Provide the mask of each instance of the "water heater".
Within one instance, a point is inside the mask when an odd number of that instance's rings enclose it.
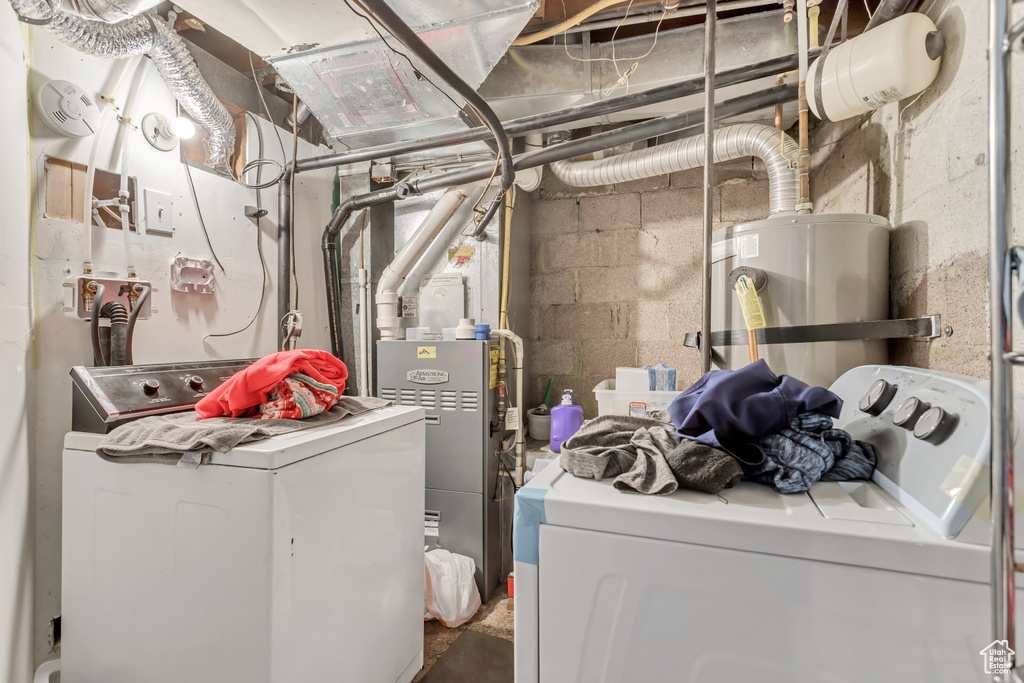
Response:
[[[733,284],[738,273],[753,273],[769,328],[885,320],[889,319],[889,223],[882,217],[864,214],[811,214],[782,216],[736,225],[716,232],[713,239],[713,263],[712,332],[746,329]],[[887,364],[888,357],[886,340],[759,345],[759,353],[776,373],[791,375],[815,386],[829,386],[850,368],[868,364]],[[713,350],[723,357],[725,369],[735,369],[749,363],[748,346],[718,346]]]

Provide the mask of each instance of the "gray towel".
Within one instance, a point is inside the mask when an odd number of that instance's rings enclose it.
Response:
[[[726,488],[730,488],[742,479],[743,470],[737,459],[724,451],[690,439],[682,439],[679,445],[665,456],[681,488],[694,490],[715,494]]]
[[[669,494],[679,487],[664,455],[678,444],[672,423],[649,418],[613,415],[605,415],[584,423],[576,434],[562,444],[560,466],[575,476],[594,479],[615,478],[614,484],[618,489],[653,494]]]
[[[159,463],[192,467],[208,462],[212,451],[224,453],[241,444],[260,441],[276,436],[336,422],[346,417],[389,405],[390,401],[372,397],[356,397],[342,396],[331,410],[303,420],[217,417],[200,420],[194,411],[147,417],[117,427],[107,435],[96,451],[101,458],[116,463]]]

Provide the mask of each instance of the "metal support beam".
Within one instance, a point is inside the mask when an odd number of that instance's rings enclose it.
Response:
[[[705,113],[704,117],[705,157],[703,173],[703,210],[702,309],[702,334],[704,339],[711,339],[712,273],[712,238],[714,226],[714,166],[715,86],[715,37],[717,0],[707,0],[704,43]],[[702,371],[707,374],[711,369],[711,344],[706,344],[701,347]]]

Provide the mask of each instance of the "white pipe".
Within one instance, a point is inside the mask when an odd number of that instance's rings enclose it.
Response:
[[[524,475],[526,467],[524,431],[526,417],[523,394],[524,390],[523,377],[523,369],[524,351],[522,339],[510,330],[502,329],[491,330],[491,336],[495,338],[501,337],[511,341],[513,348],[516,391],[516,405],[518,416],[518,420],[516,432],[516,465],[513,473],[515,480],[516,486],[522,486],[524,482]]]
[[[376,297],[377,318],[376,323],[381,332],[382,339],[395,339],[400,326],[400,321],[396,314],[398,298],[397,291],[413,267],[451,219],[456,211],[466,199],[473,186],[472,184],[452,188],[446,191],[427,215],[417,230],[394,259],[385,269],[379,281]]]
[[[86,173],[85,193],[83,200],[83,272],[92,272],[92,223],[89,218],[93,213],[93,192],[98,149],[107,125],[116,107],[114,99],[121,89],[121,85],[128,73],[134,73],[142,56],[135,54],[121,71],[113,86],[101,98],[103,105],[100,124],[91,144]]]
[[[130,156],[135,113],[138,106],[139,94],[149,74],[149,60],[145,60],[139,67],[139,71],[126,100],[122,118],[123,132],[120,143],[121,147],[120,152],[121,161],[120,172],[119,210],[121,215],[121,223],[125,252],[127,274],[130,279],[137,276],[131,245],[129,217],[130,205],[128,164]]]
[[[619,183],[651,177],[703,166],[705,162],[705,138],[704,134],[600,160],[575,161],[558,161],[550,165],[555,176],[565,184],[578,187],[598,186]],[[793,212],[799,199],[799,178],[789,159],[795,157],[798,147],[796,141],[772,127],[756,124],[738,124],[716,130],[713,141],[715,163],[743,157],[755,156],[763,160],[769,179],[770,214],[774,215]]]
[[[805,82],[808,68],[808,58],[809,34],[807,4],[807,0],[799,0],[797,16],[798,32],[798,82],[801,83]]]
[[[359,387],[361,396],[369,396],[368,378],[369,354],[368,341],[369,319],[367,301],[367,289],[368,285],[367,272],[365,268],[358,269],[359,293],[360,321],[359,366]]]

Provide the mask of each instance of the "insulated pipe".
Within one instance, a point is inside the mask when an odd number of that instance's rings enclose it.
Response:
[[[278,276],[277,299],[277,348],[282,350],[284,342],[284,331],[281,324],[291,309],[291,258],[290,253],[291,229],[290,210],[291,196],[290,169],[286,168],[278,185],[278,227]],[[336,352],[337,358],[341,358],[341,341],[339,336]]]
[[[512,342],[514,353],[514,365],[516,389],[516,405],[519,415],[516,432],[516,463],[514,471],[515,482],[516,486],[522,486],[524,482],[524,475],[526,467],[524,425],[527,416],[525,410],[523,376],[524,350],[523,340],[519,336],[507,329],[491,330],[491,338],[505,338]]]
[[[349,198],[338,207],[323,232],[321,246],[323,252],[332,350],[335,356],[341,358],[340,276],[337,263],[335,238],[347,220],[355,210],[441,189],[488,179],[493,171],[493,164],[485,163],[462,170],[410,183],[400,183],[389,188]],[[652,120],[602,133],[584,139],[570,141],[519,155],[513,159],[517,169],[531,168],[612,147],[678,131],[694,134],[699,132],[704,110],[693,110],[688,112]],[[716,106],[716,117],[723,118],[740,115],[793,99],[796,93],[795,85],[778,85],[768,89],[728,100]]]
[[[705,81],[703,75],[638,92],[573,106],[560,110],[513,119],[503,124],[506,134],[516,135],[585,120],[593,117],[626,111],[703,92]],[[485,128],[480,128],[433,136],[414,141],[404,141],[299,160],[296,164],[296,173],[374,160],[387,157],[489,139],[492,134]],[[722,71],[715,76],[716,85],[720,88],[792,71],[797,67],[798,55],[786,55],[747,66]],[[812,51],[811,56],[816,56],[818,52]]]
[[[395,339],[400,325],[397,308],[398,300],[397,291],[413,267],[451,219],[456,211],[466,199],[472,188],[465,186],[460,186],[449,190],[441,197],[396,257],[384,270],[379,281],[375,298],[377,313],[376,325],[381,332],[382,339]]]
[[[588,187],[619,183],[662,175],[703,166],[706,162],[705,135],[696,136],[600,160],[574,161],[560,161],[551,164],[551,170],[558,179],[569,186]],[[783,153],[783,146],[795,152],[796,144],[789,136],[769,126],[748,123],[729,126],[717,130],[714,139],[714,162],[720,162],[751,156],[758,157],[764,163],[769,180],[770,214],[792,213],[795,209],[799,190],[797,173]]]
[[[510,190],[515,179],[511,153],[508,143],[508,137],[499,119],[486,101],[442,60],[437,55],[398,15],[384,0],[352,0],[365,10],[428,68],[452,88],[478,116],[494,137],[497,147],[501,178],[500,189],[476,227],[473,235],[481,235],[500,205],[503,194]]]
[[[232,117],[207,84],[182,39],[161,17],[152,12],[137,15],[114,24],[88,20],[61,8],[55,9],[50,0],[9,0],[21,19],[45,24],[47,29],[67,44],[83,52],[101,57],[116,59],[147,53],[153,61],[167,86],[180,104],[207,132],[207,163],[221,170],[229,170],[229,161],[234,149],[234,125]],[[119,3],[125,6],[132,3]]]

